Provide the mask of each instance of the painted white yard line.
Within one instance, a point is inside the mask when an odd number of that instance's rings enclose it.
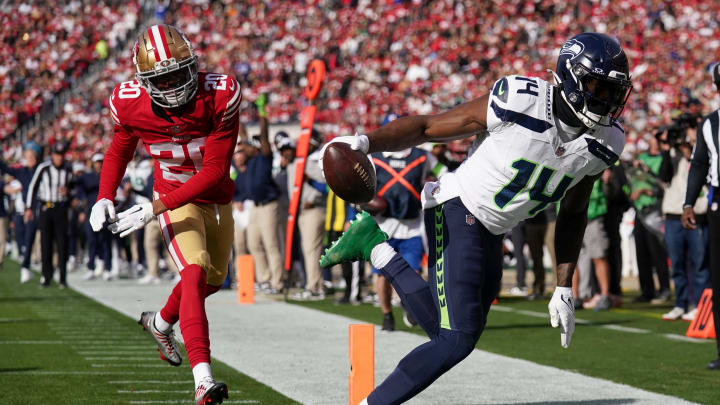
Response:
[[[150,364],[146,365],[144,364],[114,364],[91,364],[91,367],[96,368],[167,368],[171,367],[167,364]]]
[[[155,356],[151,357],[147,356],[145,357],[85,357],[84,360],[89,361],[117,361],[121,362],[128,361],[157,361],[159,357]]]
[[[87,344],[81,345],[71,344],[71,347],[75,350],[91,349],[95,349],[100,350],[100,348],[107,348],[108,350],[117,349],[127,349],[134,348],[132,349],[148,348],[151,346],[147,345],[128,345],[106,344]]]
[[[181,400],[157,400],[155,401],[151,400],[129,401],[129,404],[185,404],[191,401]],[[222,404],[257,404],[261,401],[253,400],[225,400]]]
[[[82,355],[88,356],[97,355],[128,355],[153,354],[157,355],[157,351],[146,348],[145,349],[127,350],[96,350],[82,351],[78,351],[77,354]]]
[[[0,344],[36,344],[40,345],[51,344],[62,344],[66,343],[64,341],[56,340],[47,340],[43,341],[39,340],[36,341],[32,340],[19,340],[15,341],[13,340],[10,340],[6,341],[0,341]]]
[[[639,328],[620,326],[621,325],[603,325],[600,327],[607,329],[631,333],[643,334],[652,333],[648,330]]]
[[[695,343],[713,343],[715,340],[707,339],[697,339],[675,334],[668,334],[656,333],[646,329],[629,327],[618,325],[594,325],[593,322],[587,320],[576,318],[576,323],[581,324],[595,326],[600,328],[622,332],[638,334],[649,334],[654,333],[658,335],[672,340]],[[549,314],[535,311],[519,310],[510,307],[498,305],[493,305],[490,309],[505,312],[517,313],[528,316],[543,318],[549,318]]]
[[[154,390],[117,390],[116,392],[119,394],[142,394],[157,393],[180,394],[189,394],[195,392],[191,389],[185,390],[158,390],[152,389]]]
[[[10,371],[1,373],[4,375],[115,375],[119,376],[130,375],[143,375],[156,376],[157,372],[118,371],[78,371],[64,370],[60,371],[42,370],[30,370],[28,371]]]
[[[693,343],[715,343],[715,340],[711,339],[701,339],[693,338],[681,335],[668,333],[663,335],[664,336],[669,339]]]
[[[79,345],[107,344],[116,344],[121,347],[124,343],[135,343],[148,342],[148,339],[100,339],[96,340],[62,340],[63,344],[64,343]]]
[[[186,384],[194,384],[193,380],[178,381],[176,380],[167,381],[159,380],[120,380],[118,381],[110,381],[106,383],[111,384],[158,384],[165,385]]]

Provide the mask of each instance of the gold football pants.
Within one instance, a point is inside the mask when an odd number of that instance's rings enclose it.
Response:
[[[202,267],[207,273],[207,285],[220,286],[227,276],[229,260],[233,241],[234,225],[231,204],[197,204],[189,203],[181,207],[161,214],[158,218],[163,235],[163,239],[171,257],[180,271],[192,264],[196,264]]]

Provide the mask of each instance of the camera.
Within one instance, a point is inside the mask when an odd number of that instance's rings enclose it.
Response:
[[[664,126],[659,128],[655,135],[660,143],[666,143],[674,147],[675,147],[686,141],[685,137],[687,129],[696,128],[701,117],[699,115],[686,112],[681,114],[676,118],[673,121],[670,125]],[[666,140],[662,140],[661,138],[663,134],[667,134]]]

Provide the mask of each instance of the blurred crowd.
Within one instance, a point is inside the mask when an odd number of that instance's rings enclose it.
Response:
[[[201,69],[234,74],[243,86],[243,121],[253,121],[252,101],[261,93],[269,94],[271,123],[296,122],[303,102],[301,95],[307,63],[316,57],[324,59],[329,70],[319,102],[318,121],[332,123],[332,133],[339,135],[375,129],[386,113],[419,114],[441,111],[486,92],[496,78],[512,73],[552,78],[545,70],[554,68],[558,48],[567,37],[586,30],[605,32],[618,36],[630,59],[635,87],[624,116],[630,141],[646,140],[650,132],[669,122],[688,105],[706,110],[720,101],[705,79],[711,56],[720,44],[717,20],[720,4],[698,0],[606,1],[570,2],[554,0],[472,1],[468,0],[371,2],[364,0],[271,1],[251,0],[242,2],[197,0],[185,2],[157,1],[155,19],[178,26],[189,37],[200,57]],[[0,109],[6,118],[0,129],[0,137],[7,138],[19,123],[38,111],[43,101],[78,79],[89,62],[107,57],[108,67],[93,83],[79,83],[83,89],[63,107],[60,116],[33,130],[28,136],[41,143],[49,139],[65,139],[82,151],[108,144],[111,127],[106,101],[116,83],[134,77],[130,49],[113,49],[117,37],[138,24],[139,1],[65,1],[53,7],[17,0],[2,5],[18,13],[3,13],[2,44],[7,57],[1,69]],[[6,157],[20,158],[22,145],[18,139],[4,143]]]
[[[106,0],[101,2],[73,0],[48,3],[19,0],[3,1],[0,7],[0,50],[4,56],[0,69],[0,112],[4,118],[0,124],[0,138],[5,138],[21,125],[29,120],[62,91],[81,81],[89,66],[95,61],[107,59],[110,53],[127,34],[138,25],[139,1]]]
[[[113,130],[107,101],[115,84],[134,77],[130,47],[115,49],[119,37],[139,26],[161,21],[178,26],[189,38],[199,56],[201,69],[233,74],[243,87],[242,122],[257,123],[256,99],[266,93],[269,124],[296,123],[304,101],[301,95],[308,63],[316,57],[325,60],[327,74],[316,117],[322,135],[317,143],[329,137],[369,131],[379,126],[389,114],[427,114],[441,111],[488,92],[494,80],[510,73],[550,79],[561,43],[573,34],[590,30],[617,35],[630,59],[634,88],[623,117],[629,143],[620,166],[607,172],[597,185],[595,214],[605,222],[607,249],[589,252],[576,291],[589,307],[607,308],[619,304],[621,263],[614,262],[637,249],[621,240],[641,241],[638,250],[662,258],[648,264],[637,254],[643,300],[661,302],[670,300],[668,257],[662,201],[675,173],[668,175],[667,164],[676,165],[692,145],[698,117],[715,109],[720,100],[706,72],[720,45],[720,3],[697,0],[594,1],[516,0],[380,1],[358,0],[274,1],[155,1],[154,21],[143,21],[137,17],[144,1],[63,1],[51,6],[19,0],[2,3],[0,34],[5,58],[0,69],[0,110],[5,118],[0,125],[4,161],[29,168],[28,149],[42,160],[50,146],[60,141],[71,146],[66,156],[77,171],[92,173],[100,158],[92,155],[107,148]],[[166,266],[172,279],[172,265],[158,257],[160,236],[135,233],[129,241],[109,238],[109,253],[98,254],[103,263],[108,279],[124,274],[144,273],[143,282],[156,282]],[[537,266],[552,239],[553,214],[550,210],[519,228],[508,242],[508,261],[514,266]],[[81,89],[63,105],[57,117],[33,128],[24,140],[13,132],[42,108],[43,104],[71,84]],[[151,167],[141,149],[123,184],[121,199],[146,198]],[[73,203],[75,214],[71,228],[79,242],[72,255],[73,264],[87,267],[85,216],[93,201],[78,196]],[[294,157],[293,139],[270,132],[274,145],[273,175],[282,174]],[[467,154],[468,142],[429,148],[435,160],[451,170]],[[535,297],[544,294],[544,283],[528,289],[523,270],[518,272],[513,294]],[[619,237],[626,211],[647,231],[630,238]],[[105,70],[91,80],[84,80],[86,67],[95,60],[106,60]],[[253,205],[240,195],[236,201],[237,223],[247,223],[240,213]],[[239,147],[233,171],[242,172],[249,148]],[[23,190],[7,175],[8,201]],[[260,288],[273,293],[281,286],[275,278]],[[31,249],[17,236],[17,255]],[[22,219],[13,222],[11,236],[23,225]],[[306,296],[316,297],[324,289],[313,287]],[[691,311],[693,303],[680,303],[684,313]],[[312,207],[327,210],[320,197]],[[544,267],[538,267],[535,279],[544,278]],[[23,213],[9,204],[11,216]],[[147,246],[155,250],[148,264]],[[656,271],[659,287],[650,284]],[[305,267],[300,260],[297,266],[302,276]],[[306,277],[292,281],[304,286]],[[248,251],[238,244],[237,253]],[[326,272],[322,280],[333,282]]]

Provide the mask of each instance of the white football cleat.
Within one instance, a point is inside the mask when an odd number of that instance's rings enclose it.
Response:
[[[160,279],[158,277],[147,274],[138,280],[138,284],[144,285],[151,284],[156,285],[160,283]]]
[[[205,377],[196,389],[195,394],[195,401],[197,405],[208,405],[221,404],[223,400],[228,398],[228,389],[226,384],[221,382],[216,382],[210,377]]]
[[[693,321],[695,317],[697,312],[697,308],[692,308],[692,309],[685,313],[681,318],[684,321],[691,322]]]
[[[157,343],[161,358],[173,366],[180,366],[182,362],[182,358],[174,337],[174,332],[172,329],[166,333],[161,332],[156,329],[154,321],[157,312],[143,312],[139,321],[138,322],[143,328],[146,331],[154,338]]]
[[[23,267],[22,269],[21,267],[21,283],[26,283],[33,279],[33,272],[28,269]]]

